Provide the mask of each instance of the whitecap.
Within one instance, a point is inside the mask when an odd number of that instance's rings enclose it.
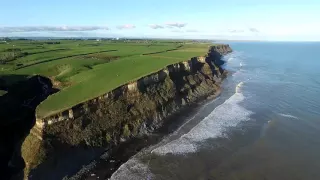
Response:
[[[300,119],[298,117],[288,114],[280,113],[278,113],[280,116],[294,119]]]
[[[244,83],[245,82],[240,82],[236,87],[236,93],[240,93],[242,87]]]

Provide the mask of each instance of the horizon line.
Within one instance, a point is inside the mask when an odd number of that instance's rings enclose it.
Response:
[[[115,38],[124,39],[148,39],[171,40],[197,40],[216,41],[223,41],[246,42],[320,42],[320,40],[271,40],[263,39],[265,40],[253,39],[255,40],[249,39],[240,39],[242,40],[236,39],[224,39],[204,38],[173,38],[167,37],[169,38],[157,37],[124,37],[126,36],[118,37],[96,37],[92,36],[70,37],[48,36],[0,36],[0,39],[11,38],[15,38],[12,40],[19,39],[23,39],[38,40],[42,38],[45,39],[50,39],[50,38],[58,40],[71,39],[117,39]]]

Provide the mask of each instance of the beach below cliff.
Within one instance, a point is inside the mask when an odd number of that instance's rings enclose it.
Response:
[[[204,99],[199,99],[198,102],[183,108],[174,114],[164,120],[165,122],[160,128],[151,133],[138,138],[135,138],[120,144],[114,148],[111,148],[105,152],[98,158],[82,168],[80,171],[67,179],[74,180],[80,180],[84,179],[88,180],[99,179],[106,179],[110,178],[117,169],[131,158],[140,152],[143,152],[143,150],[154,146],[165,138],[171,135],[181,127],[185,125],[189,122],[194,120],[198,115],[200,110],[202,111],[202,115],[210,113],[210,109],[216,106],[220,103],[222,99],[220,99],[221,89],[219,89],[216,93]]]

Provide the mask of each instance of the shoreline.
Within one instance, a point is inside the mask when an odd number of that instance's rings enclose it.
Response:
[[[199,99],[198,101],[190,105],[184,107],[170,116],[164,120],[164,124],[158,129],[151,133],[147,135],[129,140],[121,144],[106,151],[96,159],[91,162],[90,164],[86,165],[75,174],[71,177],[67,179],[71,180],[85,180],[104,179],[108,179],[119,169],[121,165],[125,164],[128,160],[137,154],[145,149],[157,144],[184,125],[190,117],[194,116],[202,107],[211,101],[213,101],[220,96],[222,91],[220,86],[215,93],[208,97]],[[226,75],[222,80],[226,78]]]

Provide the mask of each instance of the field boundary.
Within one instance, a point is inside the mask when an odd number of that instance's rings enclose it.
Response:
[[[104,51],[101,51],[89,53],[85,53],[72,55],[62,57],[50,59],[34,63],[19,67],[14,70],[18,70],[21,69],[35,65],[44,63],[57,60],[68,58],[74,57],[87,55],[101,53],[106,52],[110,52],[119,51],[117,50],[108,50]]]
[[[28,53],[28,55],[26,56],[32,55],[44,53],[51,52],[62,51],[67,50],[71,50],[67,48],[62,48],[60,49],[54,49],[42,51]]]
[[[178,50],[182,47],[184,46],[182,45],[178,46],[177,48],[165,50],[163,51],[154,52],[150,53],[145,53],[141,55],[147,55],[158,54],[172,51]]]

